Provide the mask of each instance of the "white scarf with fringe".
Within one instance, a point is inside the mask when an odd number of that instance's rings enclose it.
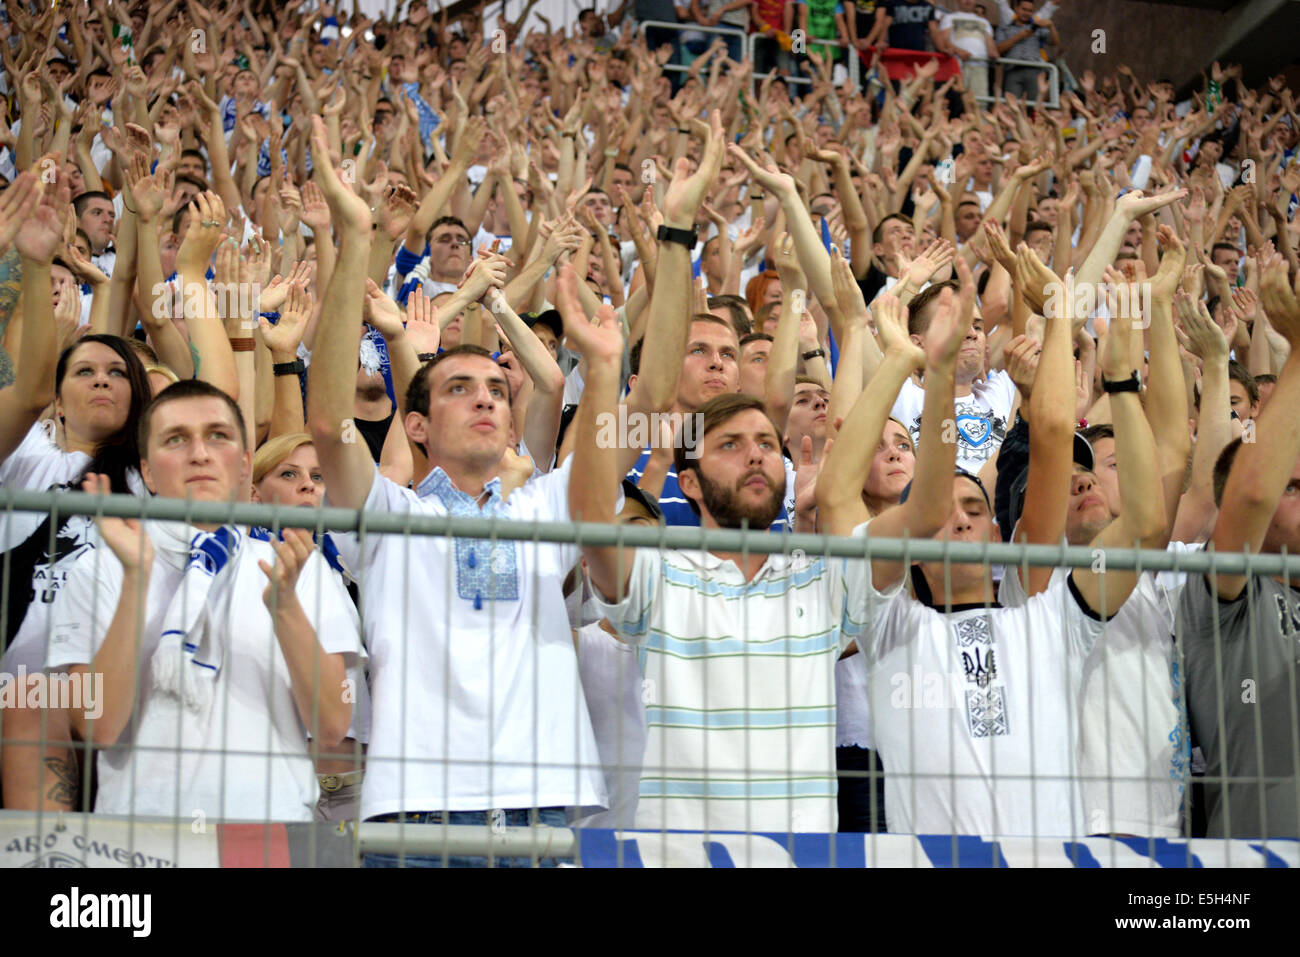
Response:
[[[223,526],[214,532],[201,531],[185,523],[151,522],[149,528],[152,540],[167,562],[183,569],[183,578],[164,615],[160,641],[151,660],[152,689],[160,696],[174,699],[183,709],[197,715],[209,715],[214,698],[214,688],[225,661],[227,635],[232,627],[233,582],[243,535],[233,526]]]

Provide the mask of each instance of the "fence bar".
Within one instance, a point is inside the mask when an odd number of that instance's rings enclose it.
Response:
[[[42,492],[6,489],[0,492],[0,511],[49,512],[56,506],[59,514],[98,515],[196,523],[226,523],[355,532],[364,525],[367,534],[390,533],[524,541],[573,542],[595,546],[622,546],[785,554],[800,550],[812,558],[821,557],[1027,565],[1089,567],[1103,560],[1107,569],[1175,570],[1190,573],[1254,574],[1300,578],[1300,555],[1201,552],[1175,554],[1162,550],[1114,549],[1101,550],[1082,546],[1056,546],[874,538],[864,539],[808,534],[773,534],[767,531],[681,527],[640,527],[585,523],[505,522],[491,519],[361,511],[337,508],[312,509],[261,504],[198,502],[162,498],[140,499],[130,495],[95,496],[80,492]]]
[[[410,856],[434,856],[442,854],[464,856],[527,858],[574,857],[577,843],[573,830],[540,825],[533,827],[506,827],[496,830],[486,826],[373,823],[362,822],[356,829],[361,853],[402,854]]]

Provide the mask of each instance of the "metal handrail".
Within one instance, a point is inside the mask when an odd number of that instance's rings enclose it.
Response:
[[[1043,61],[1038,61],[1003,58],[998,58],[989,62],[993,65],[1023,67],[1047,70],[1049,74],[1050,87],[1049,92],[1049,99],[1045,106],[1054,109],[1060,107],[1060,82],[1059,69],[1054,63]],[[1002,94],[997,95],[977,96],[976,101],[984,103],[996,103],[1002,99]]]

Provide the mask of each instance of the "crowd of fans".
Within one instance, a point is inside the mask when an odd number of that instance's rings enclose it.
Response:
[[[1059,42],[1050,4],[751,2],[639,0],[565,24],[431,12],[422,0],[376,20],[326,4],[96,2],[8,7],[0,34],[9,121],[0,126],[0,487],[531,521],[688,525],[852,536],[1276,553],[1300,548],[1300,311],[1297,256],[1300,114],[1281,77],[1253,86],[1217,62],[1182,100],[1171,83],[1089,70],[1053,107],[1043,70],[994,60],[1040,61]],[[0,718],[3,807],[229,819],[604,825],[697,830],[1270,837],[1300,835],[1295,705],[1300,598],[1284,577],[895,561],[294,530],[7,512],[0,521],[6,585]],[[24,707],[37,682],[91,678],[95,707]],[[762,33],[753,64],[740,43],[689,30],[691,23]],[[882,54],[936,52],[894,78]],[[860,89],[836,68],[860,56]]]

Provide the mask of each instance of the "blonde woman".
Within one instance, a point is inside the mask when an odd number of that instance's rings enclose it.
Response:
[[[314,508],[320,505],[324,492],[323,477],[311,437],[303,432],[275,437],[263,444],[253,456],[252,502]],[[364,672],[358,668],[358,674],[349,674],[354,703],[354,731],[334,749],[316,754],[316,765],[321,794],[316,810],[316,820],[337,821],[355,819],[357,812],[361,786],[364,745],[368,725],[369,695]],[[354,578],[341,562],[332,539],[325,533],[320,540],[322,553],[330,567],[340,574],[355,600]],[[251,528],[249,537],[270,539],[274,534],[267,528]]]

